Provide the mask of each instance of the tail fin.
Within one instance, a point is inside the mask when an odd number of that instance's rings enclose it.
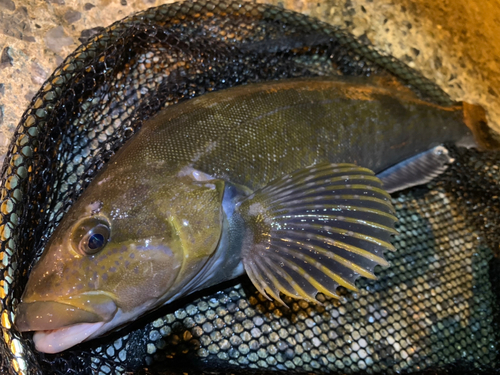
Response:
[[[500,149],[500,135],[495,133],[488,125],[486,117],[486,113],[483,107],[465,102],[463,102],[464,121],[472,132],[477,143],[482,150],[496,150]]]

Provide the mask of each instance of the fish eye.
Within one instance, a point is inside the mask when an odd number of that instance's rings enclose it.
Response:
[[[105,247],[110,237],[110,226],[106,219],[93,217],[84,220],[76,225],[73,234],[72,242],[75,249],[76,250],[83,255],[92,255],[97,253]]]

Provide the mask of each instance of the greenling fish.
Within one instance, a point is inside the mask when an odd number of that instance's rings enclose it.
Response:
[[[243,86],[208,94],[166,109],[152,119],[112,158],[62,220],[32,272],[16,313],[16,326],[21,331],[35,331],[34,342],[39,351],[55,353],[115,329],[146,313],[180,297],[246,273],[262,294],[280,301],[280,293],[314,302],[318,292],[335,298],[338,285],[356,291],[355,280],[360,276],[375,279],[374,268],[378,265],[387,266],[383,251],[394,249],[390,242],[396,219],[388,192],[426,182],[452,161],[441,143],[458,142],[469,137],[471,132],[465,124],[464,106],[441,107],[420,100],[409,90],[383,82],[338,77],[331,78],[290,80]]]

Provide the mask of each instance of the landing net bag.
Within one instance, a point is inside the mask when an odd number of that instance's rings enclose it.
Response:
[[[399,219],[395,253],[387,254],[391,267],[377,271],[378,281],[359,281],[360,293],[343,292],[348,302],[343,303],[320,296],[323,307],[285,298],[290,310],[262,298],[245,277],[176,302],[144,318],[124,330],[53,356],[36,352],[29,334],[19,334],[13,326],[14,313],[33,265],[58,222],[103,165],[146,119],[168,106],[208,92],[248,83],[287,78],[324,75],[385,76],[410,87],[422,98],[441,105],[454,105],[447,95],[435,85],[393,57],[382,55],[344,31],[299,14],[271,6],[221,0],[175,3],[150,9],[113,24],[72,53],[43,85],[24,114],[10,146],[1,174],[0,318],[2,330],[0,341],[0,373],[5,374],[109,374],[132,373],[146,374],[221,373],[415,373],[493,373],[498,364],[498,294],[500,263],[496,257],[500,243],[500,178],[498,153],[448,147],[456,161],[446,173],[428,185],[392,195]]]

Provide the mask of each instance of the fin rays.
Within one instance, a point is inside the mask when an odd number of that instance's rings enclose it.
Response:
[[[332,193],[346,191],[351,191],[365,194],[370,193],[374,195],[379,195],[387,199],[390,199],[390,195],[380,187],[380,180],[376,177],[370,177],[370,179],[352,179],[349,184],[324,186],[315,190],[318,192],[330,192]],[[344,179],[339,177],[333,181],[328,179],[312,182],[307,184],[301,188],[284,190],[277,194],[276,195],[274,203],[279,203],[284,200],[287,201],[293,197],[300,198],[303,193],[308,191],[311,187],[318,186],[321,184],[330,184],[333,182],[339,182]],[[272,193],[277,189],[269,190],[261,192]],[[369,184],[371,182],[374,184]]]
[[[284,176],[247,198],[238,208],[251,233],[242,252],[244,266],[250,278],[261,293],[283,303],[278,294],[318,302],[314,299],[318,292],[337,298],[336,288],[340,285],[356,291],[355,281],[360,276],[375,279],[374,270],[376,265],[388,266],[383,254],[385,250],[395,250],[390,241],[391,235],[396,234],[394,210],[387,193],[381,189],[381,183],[371,170],[348,164],[329,164],[325,163],[298,171],[290,175]]]
[[[307,255],[299,250],[292,248],[286,248],[286,250],[281,252],[286,256],[290,256],[294,259],[288,261],[297,264],[297,260],[302,260],[303,263],[306,263],[315,268],[326,276],[330,277],[332,281],[349,289],[356,291],[357,289],[354,284],[336,274],[332,272],[318,260],[312,257]],[[307,278],[305,277],[306,273],[300,275],[306,279],[310,278],[315,279],[320,277],[322,275],[316,274],[307,274]],[[337,256],[338,260],[339,259],[345,260]],[[280,248],[284,250],[285,248]]]
[[[287,207],[281,208],[282,211],[286,211],[286,215],[290,215],[294,208],[302,212],[307,211],[321,210],[325,211],[329,210],[336,211],[340,211],[344,210],[348,211],[357,212],[372,213],[378,215],[385,216],[386,218],[393,219],[394,215],[390,213],[385,212],[378,209],[366,207],[350,205],[346,205],[330,203],[326,204],[313,204],[305,205],[298,200],[290,203]],[[326,199],[327,203],[332,201],[327,198],[329,197],[320,196],[321,200]],[[280,213],[280,209],[276,209],[276,213]]]

